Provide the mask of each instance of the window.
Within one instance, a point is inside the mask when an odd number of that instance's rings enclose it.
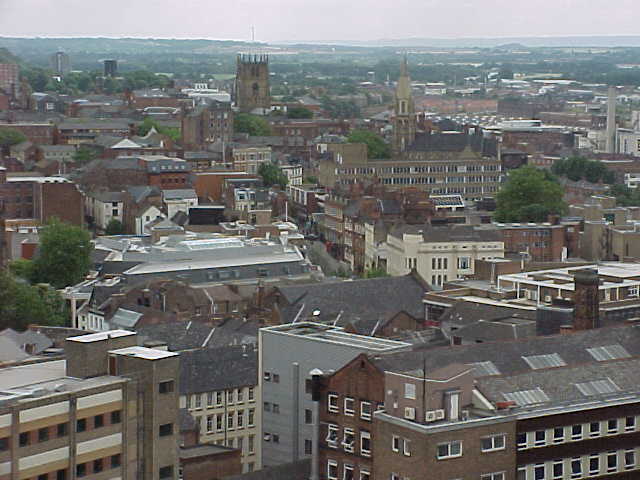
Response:
[[[216,418],[216,430],[218,431],[222,431],[223,429],[223,423],[224,415],[217,415]]]
[[[518,449],[525,449],[527,446],[527,434],[525,433],[518,433],[517,436],[516,441],[517,439],[517,445]]]
[[[305,439],[304,444],[304,449],[305,455],[311,455],[312,453],[312,441],[308,439]]]
[[[119,410],[111,412],[110,416],[111,418],[111,424],[119,424],[121,421],[121,412],[122,411]]]
[[[359,480],[370,480],[371,476],[370,477],[370,472],[369,470],[365,470],[361,468],[360,469],[360,475]]]
[[[115,454],[110,457],[110,462],[111,468],[115,468],[120,467],[121,463],[121,455],[119,454]]]
[[[207,407],[212,407],[214,404],[214,396],[213,392],[208,392],[207,395]]]
[[[253,454],[255,451],[255,436],[253,435],[249,435],[248,438],[248,452],[249,454]]]
[[[625,431],[631,431],[635,430],[636,419],[632,416],[625,418]]]
[[[186,408],[188,409],[192,409],[193,407],[192,397],[189,395],[187,395],[186,398]]]
[[[355,441],[354,430],[350,428],[344,428],[344,433],[342,445],[343,446],[345,451],[349,452],[353,452],[354,450],[354,445]]]
[[[526,476],[527,470],[526,472],[526,467],[519,467],[517,471],[517,473],[516,480],[526,480]]]
[[[274,373],[272,376],[272,381],[275,383],[279,383],[279,374]]]
[[[277,434],[272,434],[272,441],[275,443],[279,443],[279,435]]]
[[[99,428],[104,426],[104,415],[96,415],[94,418],[94,428]]]
[[[404,395],[406,399],[416,399],[416,388],[415,384],[407,383],[405,383],[405,391]]]
[[[79,432],[84,432],[86,429],[86,419],[78,419],[76,423],[76,431]]]
[[[41,442],[47,441],[49,438],[49,429],[45,427],[38,430],[38,441]]]
[[[265,381],[271,381],[271,376],[270,372],[266,372],[266,370],[263,375],[264,382]]]
[[[407,439],[404,439],[403,444],[403,454],[406,456],[411,456],[411,451],[410,447],[411,441]]]
[[[573,425],[572,427],[571,438],[574,440],[578,440],[582,439],[582,425],[580,424],[578,425]]]
[[[65,469],[61,469],[56,472],[56,480],[66,480],[67,478],[67,472]]]
[[[159,393],[162,394],[170,393],[174,391],[174,381],[172,380],[167,380],[169,381],[164,381],[159,383]]]
[[[244,410],[238,410],[236,414],[237,416],[237,420],[236,420],[238,429],[239,428],[242,428],[244,425]]]
[[[346,415],[353,416],[354,414],[354,406],[355,402],[353,398],[349,397],[345,397],[344,402],[344,412]]]
[[[610,433],[617,433],[618,429],[618,419],[611,419],[607,421],[607,432]]]
[[[279,414],[280,413],[279,404],[273,403],[272,405],[272,409],[273,413]]]
[[[198,395],[195,395],[195,408],[198,409],[202,408],[202,397],[200,394],[196,394]]]
[[[481,449],[483,452],[487,452],[501,450],[505,449],[505,434],[501,434],[487,437],[481,439]]]
[[[553,462],[552,467],[552,471],[553,479],[561,479],[563,476],[564,466],[564,462],[561,460],[557,460]]]
[[[29,432],[21,432],[19,436],[19,445],[20,447],[24,447],[30,444],[30,436]]]
[[[327,463],[327,478],[330,480],[337,480],[338,476],[338,469],[337,462],[333,460],[328,460]]]
[[[624,465],[625,469],[631,469],[635,467],[636,465],[636,457],[635,450],[628,450],[624,452]]]
[[[556,443],[560,443],[564,441],[564,427],[555,427],[553,431],[553,442]]]
[[[536,431],[534,437],[534,445],[537,446],[542,446],[546,444],[546,431],[544,430],[539,430],[541,431]]]
[[[76,477],[84,477],[86,474],[86,465],[87,464],[84,463],[76,465]]]
[[[230,411],[227,415],[227,429],[233,429],[234,427],[234,421],[233,423],[234,416]]]
[[[370,402],[362,401],[361,404],[361,418],[366,420],[370,420],[371,418],[371,404]]]
[[[335,394],[328,394],[328,398],[327,407],[329,412],[333,413],[337,413],[339,412],[338,401],[338,396]]]
[[[582,474],[582,466],[581,459],[579,458],[572,458],[571,461],[571,478],[579,478]]]
[[[360,451],[361,455],[366,456],[370,456],[371,452],[371,435],[369,431],[360,430]]]
[[[160,479],[171,478],[173,477],[173,466],[164,466],[159,469],[159,477]]]
[[[216,400],[216,406],[221,406],[223,403],[223,393],[219,391],[220,392],[215,392]]]
[[[263,411],[267,412],[271,412],[271,403],[269,402],[264,402],[263,407]]]
[[[313,417],[312,410],[308,409],[305,409],[305,424],[312,424],[313,422]]]
[[[213,430],[213,415],[210,415],[206,417],[206,432],[212,432]]]
[[[159,436],[163,437],[164,436],[168,436],[173,434],[173,426],[172,422],[167,424],[163,424],[159,426]]]
[[[94,460],[93,465],[93,471],[94,473],[101,472],[103,469],[103,459],[99,458],[101,459],[98,459]]]
[[[338,426],[333,424],[329,424],[327,427],[327,435],[326,440],[328,445],[332,448],[337,448],[338,436],[338,430],[339,432]]]
[[[8,450],[9,446],[9,439],[6,437],[2,438],[0,438],[0,451],[4,451]]]
[[[616,450],[611,452],[607,453],[607,472],[612,472],[617,470],[618,461],[617,460],[617,454]]]
[[[48,480],[48,474],[46,473],[44,474],[38,475],[37,480]]]
[[[241,388],[237,390],[237,402],[240,403],[244,402],[244,393],[242,388]]]
[[[591,455],[589,459],[589,474],[595,474],[599,473],[600,467],[600,457],[597,455]]]
[[[458,457],[462,455],[462,444],[459,440],[441,444],[437,445],[437,459],[444,459]]]
[[[254,389],[253,387],[249,387],[248,390],[248,401],[253,401],[255,397]]]
[[[589,425],[589,435],[592,437],[599,436],[600,434],[600,422],[591,422]]]
[[[482,474],[480,477],[481,480],[504,480],[505,478],[505,473],[503,472],[495,472],[497,473]]]
[[[392,450],[395,452],[399,452],[400,450],[400,439],[398,436],[394,435],[392,437]]]

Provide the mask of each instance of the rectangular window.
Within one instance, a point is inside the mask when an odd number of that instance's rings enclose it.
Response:
[[[544,430],[539,430],[541,431],[536,431],[534,435],[534,445],[537,446],[544,446],[546,443],[546,431]]]
[[[312,441],[308,439],[305,439],[304,443],[304,447],[305,455],[311,455],[312,453]]]
[[[111,467],[112,468],[116,468],[120,467],[121,463],[121,455],[119,454],[114,454],[116,455],[112,455],[110,459]]]
[[[618,429],[618,419],[611,419],[607,421],[607,432],[610,433],[617,433]]]
[[[360,454],[367,457],[371,455],[371,435],[369,431],[360,430]]]
[[[342,445],[345,451],[353,453],[352,452],[354,451],[354,447],[355,439],[354,430],[350,428],[344,428],[344,433]]]
[[[371,479],[371,475],[369,470],[366,470],[361,467],[360,470],[360,475],[359,480],[369,480]]]
[[[600,469],[600,459],[598,455],[592,455],[589,459],[589,474],[598,474]]]
[[[313,422],[313,417],[312,410],[308,409],[305,409],[304,413],[305,417],[305,424],[312,424]]]
[[[462,441],[451,441],[453,442],[444,443],[437,445],[437,459],[443,459],[459,457],[462,455]]]
[[[272,381],[275,383],[279,383],[279,374],[273,373],[272,376]]]
[[[3,437],[5,438],[0,438],[0,451],[7,451],[9,448],[9,438],[7,437]]]
[[[249,387],[248,390],[248,401],[254,401],[255,397],[254,387]]]
[[[327,463],[327,476],[328,480],[337,480],[338,478],[338,466],[336,461],[332,460],[328,460]]]
[[[223,396],[222,392],[219,391],[215,393],[216,397],[216,406],[221,406],[223,403]]]
[[[625,469],[631,469],[635,467],[636,465],[636,457],[635,450],[628,450],[624,452],[624,463]]]
[[[330,448],[337,448],[338,440],[338,434],[339,430],[337,425],[332,424],[328,424],[327,429],[327,434],[326,441]]]
[[[94,428],[99,428],[104,426],[104,415],[96,415],[94,418]]]
[[[591,422],[589,425],[589,434],[591,437],[595,437],[600,435],[600,422]]]
[[[617,470],[618,462],[617,458],[617,454],[616,450],[611,452],[607,453],[607,472],[613,472]]]
[[[196,394],[198,395],[195,395],[195,408],[198,409],[202,408],[202,397],[200,394]]]
[[[404,439],[403,444],[403,454],[406,456],[411,456],[411,445],[410,447],[411,441],[407,439]]]
[[[213,415],[210,415],[206,417],[206,431],[208,432],[212,432],[213,430]]]
[[[581,424],[572,426],[571,437],[574,440],[580,440],[582,439],[582,435],[583,427]]]
[[[371,418],[371,402],[361,401],[361,418],[365,420],[370,420]]]
[[[280,413],[279,404],[273,403],[272,406],[272,412],[278,414]]]
[[[86,474],[86,465],[87,464],[84,463],[76,465],[76,477],[84,477]]]
[[[162,394],[170,393],[174,391],[174,381],[172,380],[167,380],[169,381],[164,381],[159,383],[159,393]]]
[[[632,416],[625,418],[625,431],[631,431],[635,430],[636,419]]]
[[[237,390],[237,402],[240,403],[244,402],[244,393],[242,388],[241,388]]]
[[[352,465],[346,464],[344,465],[343,474],[343,480],[354,480],[354,468]]]
[[[347,397],[345,397],[344,402],[344,411],[345,415],[353,416],[355,412],[354,409],[355,402],[353,398]]]
[[[76,431],[79,432],[84,432],[86,429],[86,419],[78,419],[76,423]]]
[[[481,480],[505,480],[505,472],[495,472],[497,473],[482,474],[480,477]]]
[[[248,412],[248,425],[249,427],[253,427],[255,423],[255,409],[249,409]]]
[[[237,418],[236,422],[238,428],[242,428],[244,425],[244,410],[238,410],[236,414]]]
[[[110,416],[111,424],[117,424],[121,423],[121,410],[111,411]]]
[[[101,472],[103,469],[103,459],[99,458],[101,459],[98,459],[94,460],[93,465],[93,473]]]
[[[520,450],[527,448],[527,434],[525,433],[518,433],[516,437],[517,443],[517,448]]]
[[[405,391],[404,395],[406,399],[416,399],[416,388],[415,384],[409,383],[405,383]]]
[[[253,435],[249,435],[248,438],[248,453],[251,454],[255,453],[255,436]]]
[[[563,476],[564,466],[564,462],[561,460],[555,460],[552,465],[553,479],[561,479]]]
[[[400,451],[400,437],[393,435],[392,438],[392,451],[396,452],[396,453]]]
[[[63,437],[67,435],[68,433],[68,424],[66,423],[62,423],[57,425],[57,437]]]
[[[502,435],[497,435],[481,439],[481,448],[483,452],[488,452],[500,450],[505,450],[505,434],[500,434]]]
[[[207,407],[212,407],[214,404],[214,397],[213,392],[208,392],[207,395]]]
[[[164,466],[166,467],[161,467],[159,470],[159,477],[160,479],[164,479],[173,478],[173,466]]]
[[[564,427],[555,427],[553,431],[553,442],[556,443],[562,443],[564,440]]]
[[[571,478],[580,478],[582,474],[582,466],[581,459],[579,458],[575,458],[571,459]]]
[[[159,436],[163,437],[164,436],[168,436],[173,434],[173,426],[172,422],[167,424],[163,424],[159,426]]]
[[[328,398],[327,405],[328,411],[332,413],[337,413],[339,412],[338,401],[338,396],[335,394],[328,394]]]
[[[30,436],[29,432],[23,432],[19,434],[19,446],[22,447],[29,445],[30,441]]]
[[[234,427],[234,416],[232,412],[229,412],[227,415],[227,429],[233,429]]]
[[[222,414],[216,416],[216,430],[219,432],[223,430],[223,423],[224,417]]]
[[[49,429],[46,427],[38,430],[38,441],[41,442],[47,441],[49,438]]]

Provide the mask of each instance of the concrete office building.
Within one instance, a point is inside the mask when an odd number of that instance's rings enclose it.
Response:
[[[83,477],[97,480],[116,479],[178,479],[177,441],[178,396],[175,381],[178,371],[178,354],[164,351],[138,347],[136,333],[119,330],[68,338],[65,344],[66,359],[16,365],[0,369],[0,479],[68,480]]]
[[[361,353],[381,353],[409,347],[408,343],[347,333],[341,328],[310,322],[301,322],[260,329],[259,337],[259,393],[262,406],[262,429],[261,458],[263,467],[298,461],[311,455],[313,446],[311,440],[313,436],[313,404],[310,393],[310,371],[317,368],[325,372],[337,370]]]

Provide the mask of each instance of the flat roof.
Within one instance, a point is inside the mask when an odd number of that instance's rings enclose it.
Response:
[[[0,385],[2,389],[13,389],[35,384],[54,380],[66,377],[66,360],[56,360],[23,365],[17,365],[0,369]]]
[[[120,355],[131,356],[144,359],[151,360],[155,360],[178,356],[179,354],[175,352],[168,351],[137,346],[130,347],[114,350],[109,351],[109,353]]]
[[[261,331],[308,338],[324,342],[342,344],[346,346],[355,347],[376,351],[382,351],[412,346],[410,343],[362,335],[353,334],[345,332],[343,328],[312,322],[301,322],[299,323],[293,323],[271,327],[262,328]]]
[[[111,338],[116,338],[134,335],[137,333],[131,331],[123,330],[109,330],[111,331],[99,332],[91,334],[72,337],[67,338],[68,341],[71,341],[83,343],[89,343],[93,342],[102,341]]]

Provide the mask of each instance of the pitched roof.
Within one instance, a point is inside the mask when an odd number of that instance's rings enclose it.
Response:
[[[179,351],[199,348],[203,347],[212,334],[214,328],[199,322],[192,321],[186,322],[172,322],[144,325],[140,325],[135,329],[142,341],[161,341],[166,343],[169,351]]]
[[[319,283],[278,287],[277,289],[287,303],[282,309],[283,323],[291,323],[297,315],[301,319],[314,317],[314,321],[333,322],[338,318],[338,325],[354,324],[363,328],[374,327],[376,323],[386,321],[400,312],[403,311],[416,318],[424,318],[424,309],[422,297],[428,288],[415,277],[410,274],[405,276]],[[313,315],[314,311],[319,311],[319,315]]]
[[[252,346],[241,345],[211,349],[208,348],[181,352],[180,357],[180,395],[209,392],[254,385],[258,382],[257,376],[258,362],[257,349]]]
[[[515,339],[531,337],[536,335],[536,322],[533,320],[522,320],[515,318],[504,319],[492,321],[482,320],[482,319],[464,326],[451,334],[464,340],[475,341],[515,340]]]
[[[497,229],[493,229],[470,225],[449,224],[447,225],[415,225],[401,224],[393,229],[389,234],[401,239],[403,234],[422,234],[424,242],[442,242],[446,243],[459,242],[489,242],[503,241],[503,234]]]

